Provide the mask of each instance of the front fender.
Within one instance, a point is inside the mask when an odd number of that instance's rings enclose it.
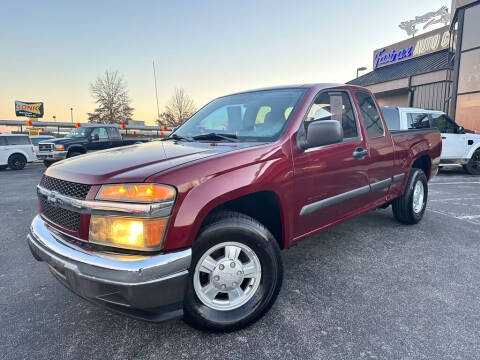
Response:
[[[164,246],[165,250],[170,250],[188,247],[192,245],[204,220],[210,212],[218,206],[237,198],[260,191],[270,191],[276,194],[280,207],[281,218],[285,219],[285,213],[284,204],[288,203],[287,192],[282,190],[282,182],[274,180],[284,178],[285,174],[276,174],[283,166],[276,166],[280,159],[274,159],[248,165],[228,172],[197,180],[190,190],[180,199],[174,210]],[[285,221],[283,221],[283,233],[286,234]],[[179,188],[179,194],[183,193],[184,189]]]

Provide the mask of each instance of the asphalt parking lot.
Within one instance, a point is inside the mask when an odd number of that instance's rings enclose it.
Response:
[[[370,212],[319,234],[282,253],[285,267],[284,286],[276,303],[267,315],[249,328],[231,334],[207,334],[191,329],[179,319],[158,325],[122,317],[92,305],[69,292],[50,275],[46,265],[35,261],[28,250],[26,236],[30,222],[37,211],[35,188],[44,169],[43,165],[30,165],[22,171],[0,171],[0,359],[103,359],[107,358],[178,359],[292,359],[477,359],[480,348],[480,177],[473,177],[456,170],[443,171],[430,184],[428,210],[422,222],[415,226],[400,225],[393,218],[389,209]]]

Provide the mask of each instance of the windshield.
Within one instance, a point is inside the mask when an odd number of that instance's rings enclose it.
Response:
[[[234,138],[238,141],[274,141],[281,135],[292,115],[294,107],[298,104],[306,89],[282,89],[250,92],[222,97],[214,100],[201,109],[186,122],[176,130],[174,138],[195,138],[207,140],[228,141],[224,135]],[[212,133],[220,135],[212,138]]]
[[[85,128],[75,128],[66,135],[67,138],[77,138],[86,137],[87,135],[87,129]]]

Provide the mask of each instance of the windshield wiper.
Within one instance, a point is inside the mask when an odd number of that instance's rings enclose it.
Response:
[[[191,137],[195,140],[226,140],[230,142],[238,142],[237,135],[233,134],[222,134],[211,132],[212,133],[203,134]]]
[[[162,141],[170,140],[171,139],[176,140],[180,140],[180,141],[184,140],[189,141],[193,141],[193,139],[189,137],[186,137],[178,135],[174,133],[168,137],[163,139]]]

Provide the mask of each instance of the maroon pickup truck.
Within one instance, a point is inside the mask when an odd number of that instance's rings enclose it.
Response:
[[[281,250],[314,233],[370,210],[391,205],[396,219],[405,224],[416,224],[425,213],[428,192],[427,181],[436,174],[441,152],[441,136],[437,130],[429,129],[389,132],[375,100],[369,91],[360,87],[331,84],[315,84],[262,89],[217,98],[201,109],[167,139],[94,153],[61,161],[47,169],[37,188],[40,212],[33,220],[28,238],[30,249],[35,259],[47,262],[52,273],[64,285],[84,298],[118,312],[153,321],[160,321],[183,315],[185,321],[195,327],[215,331],[228,331],[241,328],[260,318],[274,303],[283,282]]]

